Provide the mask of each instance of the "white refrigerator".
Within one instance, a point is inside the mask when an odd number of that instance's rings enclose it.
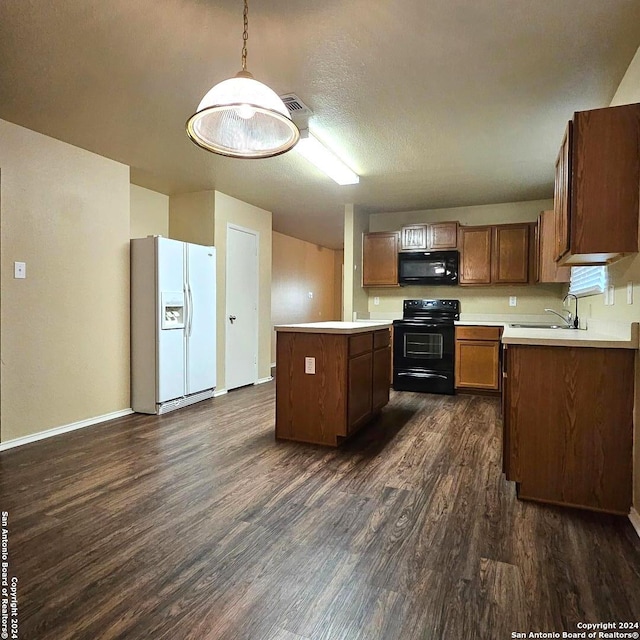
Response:
[[[172,240],[158,236],[131,240],[131,381],[133,410],[141,413],[160,414],[213,397],[216,380],[216,289],[215,248]]]

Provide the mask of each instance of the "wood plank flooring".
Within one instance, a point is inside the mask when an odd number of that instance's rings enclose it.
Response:
[[[0,453],[0,507],[9,513],[10,573],[19,577],[20,640],[148,639],[161,640],[452,640],[512,638],[511,631],[575,631],[578,621],[634,621],[640,619],[640,541],[627,519],[520,502],[500,471],[501,442],[498,399],[483,397],[394,393],[379,419],[338,450],[274,440],[274,384],[243,389],[162,417],[136,415]]]

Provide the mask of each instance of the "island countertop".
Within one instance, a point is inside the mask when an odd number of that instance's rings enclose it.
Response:
[[[273,328],[278,332],[313,333],[320,334],[324,333],[329,334],[341,334],[346,335],[363,333],[388,328],[392,326],[392,322],[382,321],[359,321],[353,322],[331,321],[326,322],[306,323],[295,324],[277,325]]]

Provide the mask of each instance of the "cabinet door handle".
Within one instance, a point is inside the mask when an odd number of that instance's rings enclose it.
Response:
[[[234,315],[229,315],[229,319],[232,324],[233,324],[233,322],[238,318]]]

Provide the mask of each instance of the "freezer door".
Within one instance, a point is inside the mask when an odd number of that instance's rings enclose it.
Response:
[[[185,276],[185,257],[184,242],[162,238],[156,238],[157,279],[156,284],[156,316],[158,342],[157,346],[158,352],[157,389],[156,402],[159,403],[185,396],[185,357],[184,342],[185,331],[181,328],[171,328],[165,323],[166,328],[162,329],[163,321],[163,299],[171,298],[175,304],[176,308],[180,306],[181,299],[184,306]]]
[[[187,244],[187,323],[185,331],[186,338],[186,361],[187,373],[186,377],[187,395],[216,387],[216,285],[215,248],[192,244]]]

